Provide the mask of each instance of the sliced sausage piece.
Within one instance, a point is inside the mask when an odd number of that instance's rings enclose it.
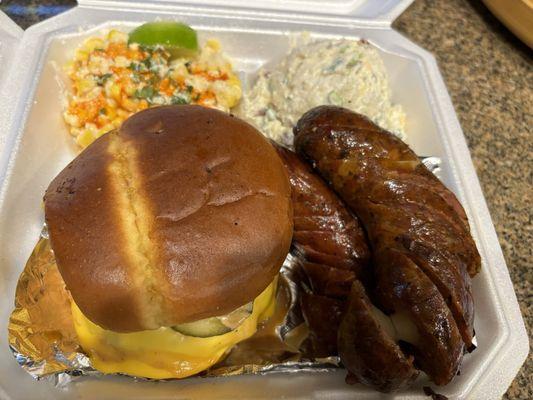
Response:
[[[282,159],[288,172],[292,193],[294,216],[294,224],[293,245],[300,260],[299,266],[305,278],[299,285],[305,285],[300,304],[303,316],[309,329],[309,336],[303,343],[301,349],[307,357],[323,357],[337,354],[337,330],[352,282],[356,279],[364,279],[370,256],[366,238],[357,218],[349,211],[337,196],[309,166],[290,150],[273,143]]]
[[[370,256],[364,232],[359,223],[358,219],[347,209],[343,203],[312,169],[293,152],[276,144],[275,146],[288,171],[292,192],[294,215],[294,225],[293,244],[303,255],[308,261],[337,268],[352,270],[359,276],[362,270],[367,266]]]
[[[301,349],[306,356],[315,358],[331,356],[337,354],[337,334],[344,310],[345,302],[341,300],[329,297],[303,292],[300,299],[300,304],[303,316],[309,329],[309,334],[302,344]]]
[[[356,378],[359,382],[373,387],[383,392],[389,392],[409,386],[418,375],[418,371],[413,365],[413,357],[405,355],[391,335],[377,317],[375,309],[365,292],[364,288],[359,281],[355,281],[352,286],[348,306],[340,326],[338,337],[338,344],[339,354],[345,366]]]
[[[395,136],[381,129],[364,116],[339,107],[329,106],[321,106],[308,111],[298,122],[294,130],[295,136],[295,148],[302,157],[313,164],[324,179],[332,184],[333,188],[359,217],[355,206],[360,195],[365,195],[366,184],[374,179],[383,184],[387,179],[393,180],[396,175],[407,174],[414,180],[424,179],[427,191],[440,196],[455,214],[452,218],[457,218],[462,222],[463,236],[457,240],[463,243],[466,256],[465,263],[470,276],[474,276],[479,270],[481,265],[478,251],[471,236],[467,218],[464,210],[454,195],[421,163],[416,155],[405,143]],[[339,187],[345,187],[341,196]],[[350,202],[347,197],[353,197]]]
[[[406,312],[418,329],[420,341],[412,344],[416,362],[437,384],[445,384],[452,378],[461,360],[465,342],[470,347],[473,334],[473,305],[470,280],[480,269],[480,257],[470,233],[466,214],[452,192],[425,168],[413,151],[397,137],[381,129],[363,116],[338,107],[322,106],[308,111],[295,126],[295,148],[302,157],[309,161],[358,217],[365,228],[373,254],[374,278],[378,285],[371,295],[387,313]]]
[[[411,260],[417,264],[438,288],[443,298],[445,298],[459,328],[465,342],[468,347],[472,344],[473,332],[472,328],[474,314],[470,282],[465,266],[458,254],[461,250],[461,246],[458,247],[455,237],[458,233],[454,229],[450,229],[449,223],[425,205],[412,202],[406,204],[402,207],[384,204],[368,203],[364,213],[366,218],[372,225],[372,240],[376,252],[386,251],[393,242],[393,247],[406,250]]]
[[[341,299],[344,299],[348,297],[352,283],[356,278],[355,272],[347,270],[335,268],[326,265],[307,262],[303,262],[302,267],[310,283],[310,291],[315,294]]]
[[[377,268],[376,274],[377,285],[375,293],[387,312],[393,314],[397,312],[407,314],[411,319],[417,328],[418,338],[411,343],[418,366],[428,374],[437,385],[443,385],[449,382],[456,374],[463,354],[464,344],[452,315],[444,299],[436,287],[422,270],[403,252],[393,249],[389,249],[378,253],[375,261]],[[394,260],[393,264],[388,260]]]

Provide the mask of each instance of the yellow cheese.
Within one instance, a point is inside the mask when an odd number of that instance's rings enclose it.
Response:
[[[254,300],[253,312],[237,329],[222,335],[204,338],[186,336],[179,333],[170,328],[161,328],[154,330],[129,333],[118,333],[103,329],[86,318],[73,301],[72,308],[74,324],[81,345],[91,360],[93,367],[104,373],[122,373],[134,376],[158,379],[182,378],[196,374],[208,368],[214,364],[237,343],[249,338],[256,332],[258,322],[271,316],[274,308],[277,278]]]

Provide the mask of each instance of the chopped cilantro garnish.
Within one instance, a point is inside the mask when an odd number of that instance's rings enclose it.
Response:
[[[97,85],[102,86],[106,83],[105,82],[113,75],[111,73],[107,73],[96,77],[96,81]]]
[[[145,59],[139,62],[131,62],[128,68],[134,71],[139,72],[143,72],[148,71],[150,70],[152,66],[152,62],[149,58],[145,58]]]
[[[128,68],[134,71],[140,71],[141,67],[141,64],[135,62],[131,62]]]
[[[139,74],[135,72],[134,71],[131,75],[131,78],[134,83],[139,83],[141,80]]]
[[[152,49],[148,46],[141,44],[139,44],[139,49],[144,52],[146,52],[150,54],[152,53]]]
[[[170,103],[173,104],[189,104],[190,102],[190,98],[187,94],[183,93],[179,93],[177,94],[172,96],[170,100]]]
[[[134,93],[134,97],[142,99],[148,99],[153,97],[159,93],[151,86],[146,86],[141,89],[137,89]]]
[[[143,64],[144,64],[144,66],[148,69],[150,69],[152,65],[151,59],[150,58],[146,58],[140,62]]]

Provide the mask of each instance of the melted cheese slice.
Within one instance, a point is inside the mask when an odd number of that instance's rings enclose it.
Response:
[[[182,378],[196,374],[212,366],[237,343],[251,337],[257,330],[257,323],[270,317],[275,309],[276,278],[254,301],[252,314],[236,329],[223,335],[204,338],[186,336],[169,328],[129,333],[121,333],[105,330],[87,319],[73,301],[72,310],[75,329],[82,347],[91,360],[93,367],[104,373],[122,373],[138,377],[144,377],[156,379]]]

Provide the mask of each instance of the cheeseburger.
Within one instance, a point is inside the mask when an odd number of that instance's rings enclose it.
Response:
[[[77,157],[52,181],[45,194],[45,215],[51,242],[60,272],[71,295],[73,320],[80,343],[95,368],[105,373],[119,373],[158,379],[187,377],[204,370],[219,361],[235,344],[248,338],[256,332],[258,324],[270,316],[275,304],[276,277],[290,247],[292,232],[292,214],[289,182],[283,165],[274,148],[258,131],[243,121],[218,111],[197,106],[182,105],[152,108],[133,115],[117,130],[100,137]]]

